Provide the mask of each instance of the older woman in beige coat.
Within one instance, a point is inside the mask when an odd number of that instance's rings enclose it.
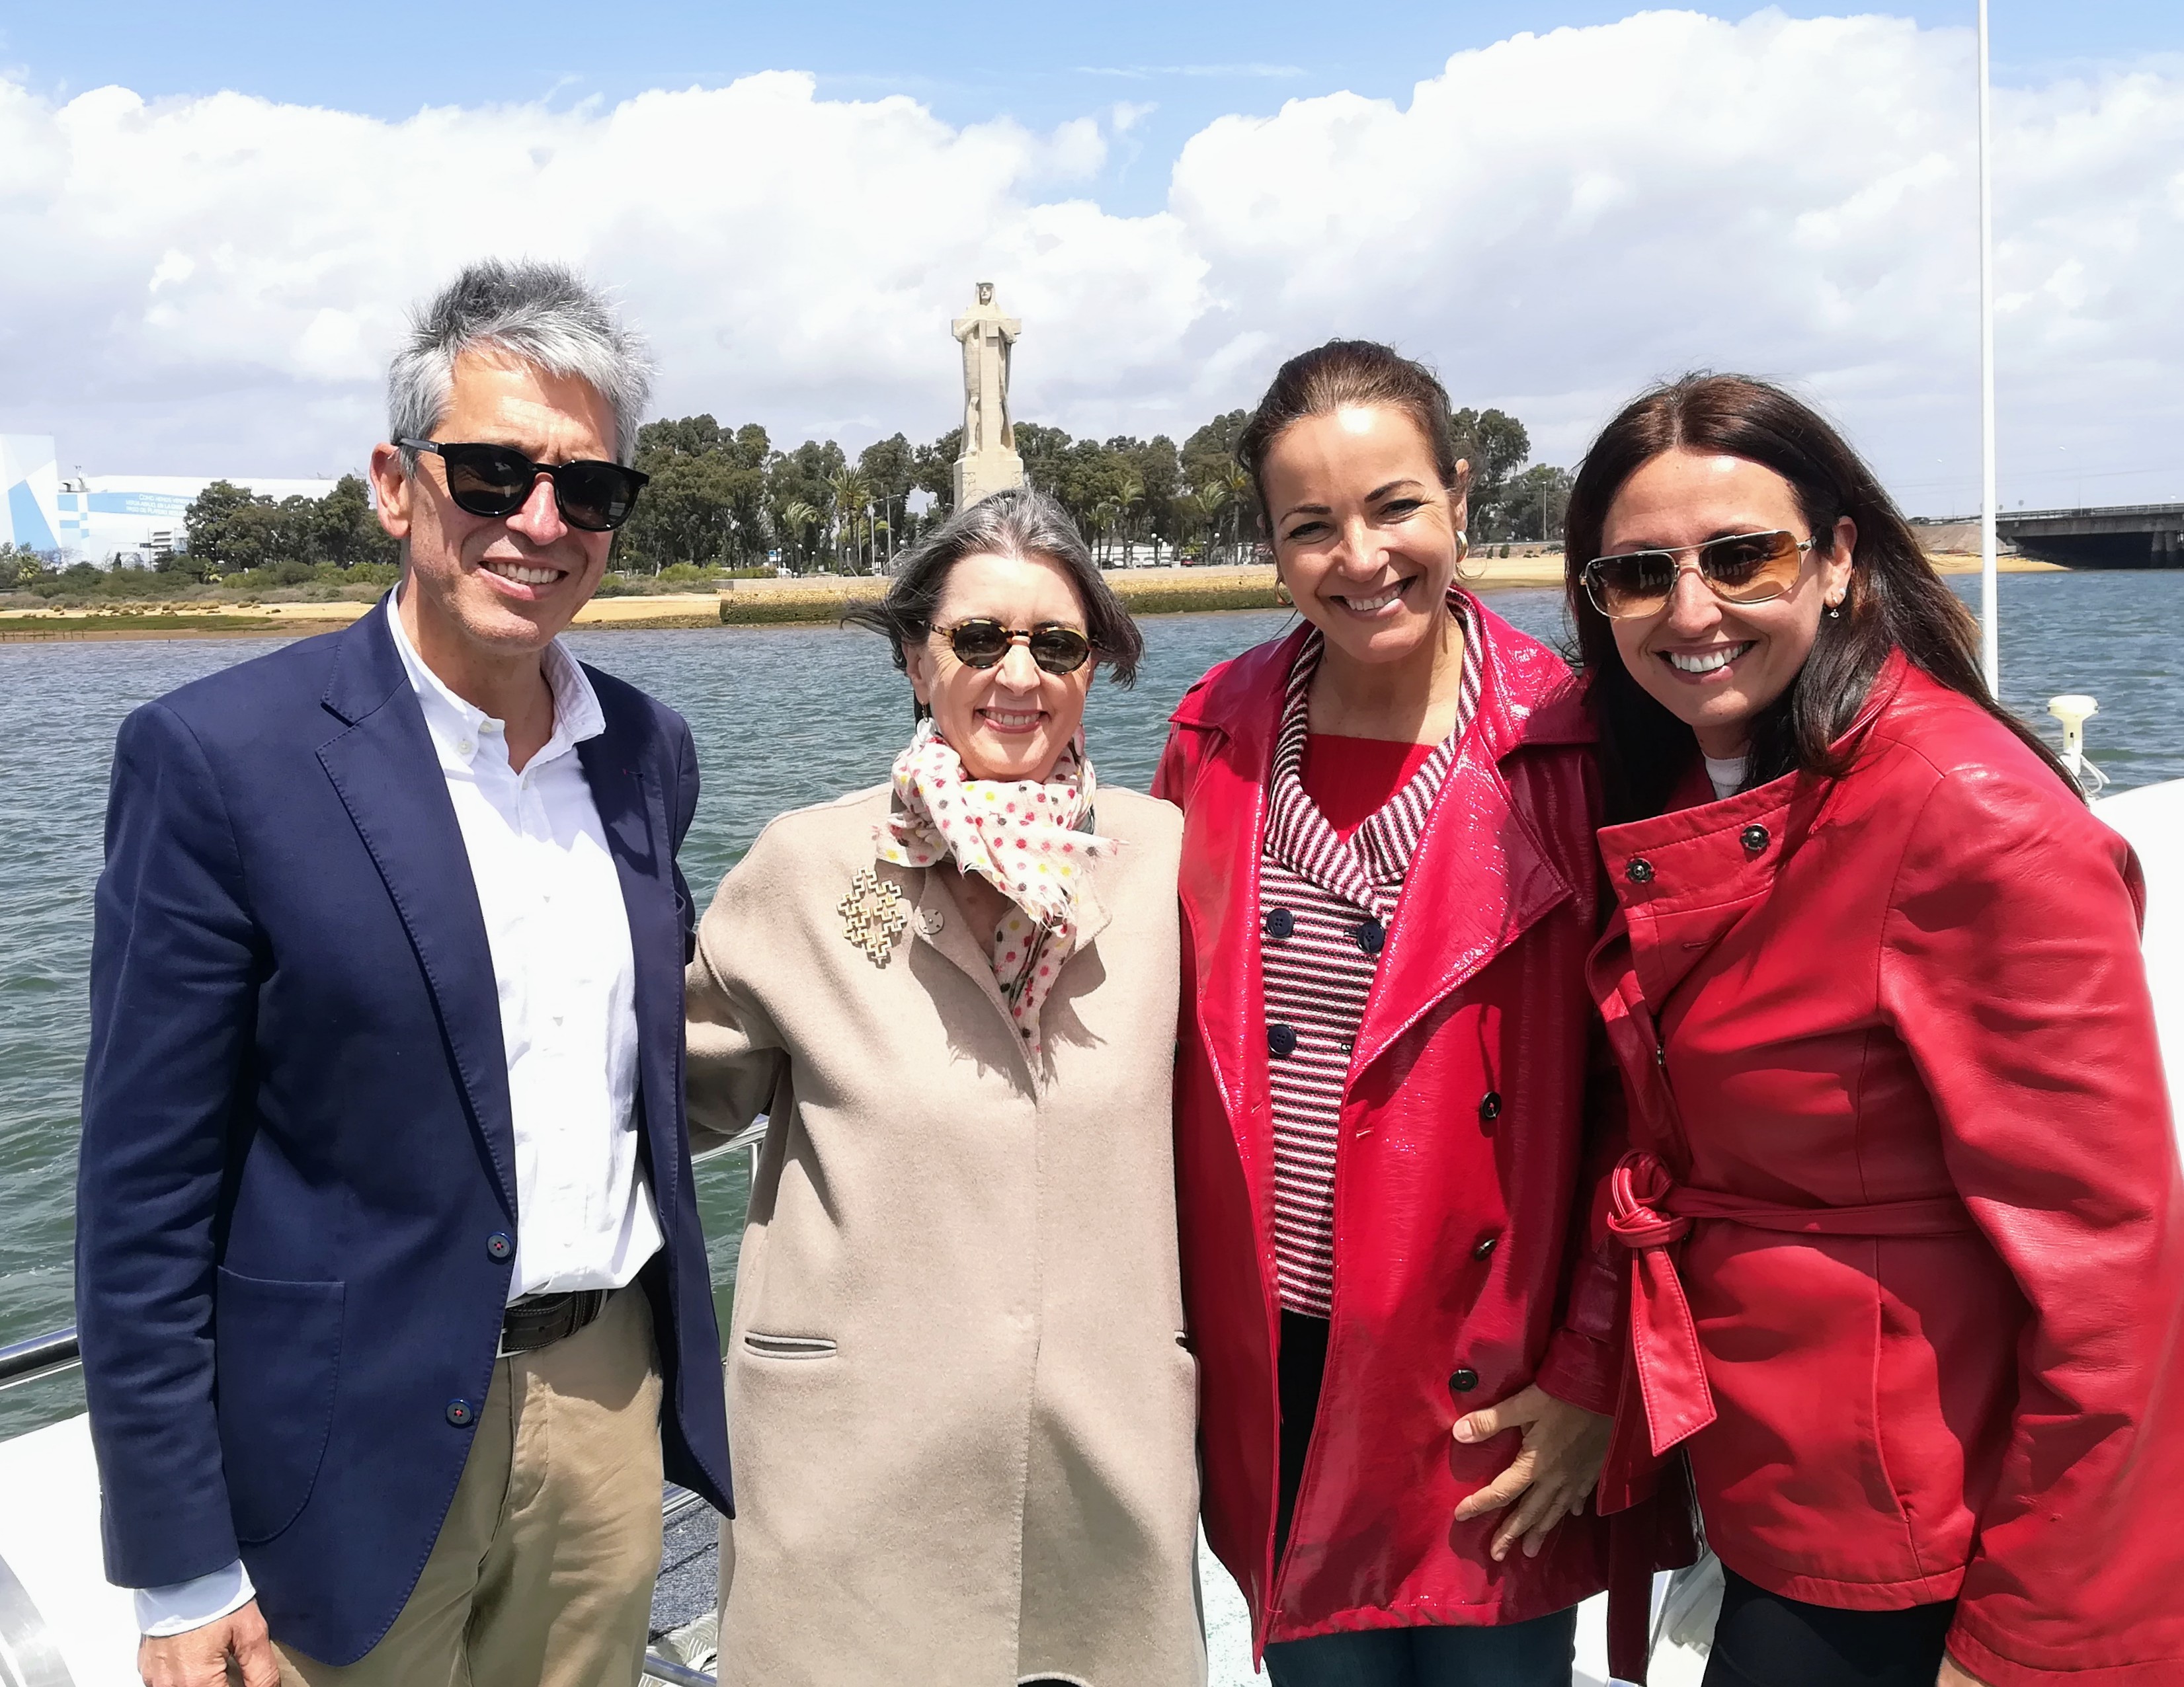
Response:
[[[956,515],[910,559],[870,623],[888,633],[916,697],[919,724],[889,782],[775,820],[722,884],[702,924],[688,981],[688,1094],[694,1129],[725,1134],[767,1114],[741,1256],[727,1367],[738,1516],[722,1530],[720,1679],[749,1687],[900,1682],[919,1687],[1000,1687],[1044,1680],[1097,1687],[1195,1687],[1206,1675],[1194,1581],[1195,1376],[1179,1297],[1170,1122],[1178,994],[1177,810],[1149,797],[1096,785],[1079,730],[1088,684],[1101,660],[1128,682],[1141,643],[1063,511],[1039,494],[1008,493]]]

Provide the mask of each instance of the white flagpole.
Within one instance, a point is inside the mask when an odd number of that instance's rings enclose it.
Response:
[[[1997,487],[1996,428],[1994,298],[1991,154],[1991,75],[1987,0],[1979,0],[1979,192],[1980,195],[1982,476],[1981,547],[1981,656],[1983,674],[1990,692],[1998,689]]]

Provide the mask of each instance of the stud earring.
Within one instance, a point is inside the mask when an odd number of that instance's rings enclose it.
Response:
[[[1828,618],[1839,621],[1841,617],[1841,599],[1830,599],[1826,610]]]

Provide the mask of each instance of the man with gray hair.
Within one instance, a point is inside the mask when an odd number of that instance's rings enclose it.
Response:
[[[136,710],[119,733],[97,906],[78,1202],[78,1313],[111,1580],[135,1590],[148,1687],[308,1687],[636,1683],[660,1555],[662,1473],[727,1511],[729,1475],[716,1329],[684,1126],[680,1032],[693,905],[676,859],[699,789],[691,734],[672,710],[570,656],[556,638],[593,592],[645,478],[628,466],[650,373],[641,348],[599,294],[560,266],[478,263],[421,309],[390,374],[390,437],[371,454],[380,521],[404,545],[402,583],[352,627],[226,670]]]

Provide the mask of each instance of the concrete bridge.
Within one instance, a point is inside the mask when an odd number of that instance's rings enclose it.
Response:
[[[2135,568],[2184,566],[2184,503],[2004,513],[1997,518],[1998,534],[2028,557],[2075,567]]]

